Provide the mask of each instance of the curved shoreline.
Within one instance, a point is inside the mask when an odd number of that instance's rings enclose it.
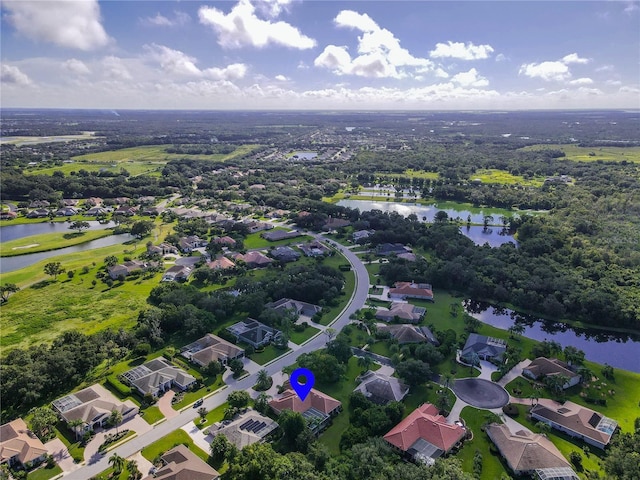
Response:
[[[38,241],[45,235],[49,235],[56,236],[61,235],[56,233],[40,235],[34,235],[30,237],[24,237],[19,240],[26,240],[21,243],[26,243],[30,242],[29,238],[34,238],[33,242],[29,245],[23,246],[19,245],[15,247],[5,245],[15,241],[14,239],[4,243],[0,243],[0,258],[8,258],[33,254],[54,251],[69,247],[76,246],[113,235],[115,232],[106,228],[105,230],[95,230],[91,232],[97,232],[90,237],[82,236],[71,238],[62,245],[54,246],[48,246],[41,247],[42,240]],[[76,239],[82,240],[74,243],[75,238]],[[35,246],[32,248],[27,248],[31,245]],[[61,240],[64,241],[63,237]]]

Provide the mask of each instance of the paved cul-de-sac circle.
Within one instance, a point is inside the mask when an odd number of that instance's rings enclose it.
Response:
[[[453,391],[459,398],[470,405],[480,408],[489,409],[502,407],[509,402],[509,396],[506,390],[502,387],[488,380],[476,378],[457,379],[453,386]]]

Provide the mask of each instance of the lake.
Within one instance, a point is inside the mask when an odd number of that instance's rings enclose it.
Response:
[[[310,160],[314,158],[318,155],[316,152],[306,151],[297,151],[293,153],[291,158],[297,157],[297,159],[302,160]]]
[[[71,223],[63,222],[56,222],[52,223],[48,221],[39,223],[20,224],[0,226],[0,242],[4,242],[30,236],[51,233],[69,233],[73,231],[69,229]],[[96,221],[89,221],[89,230],[97,230],[109,228],[113,226],[111,223],[103,224]]]
[[[437,204],[425,205],[414,203],[409,203],[363,200],[356,200],[342,199],[336,205],[352,208],[357,208],[361,211],[380,210],[384,212],[396,212],[406,217],[413,213],[421,220],[425,218],[427,222],[433,222],[435,215],[438,211],[445,211],[451,219],[458,217],[466,223],[467,216],[471,216],[471,223],[483,223],[484,215],[493,215],[496,222],[503,215],[515,215],[516,213],[501,209],[477,209],[469,210],[463,205],[458,206],[452,202]],[[491,227],[484,231],[482,226],[464,226],[459,230],[478,245],[488,244],[493,248],[509,242],[517,244],[516,240],[510,235],[501,235],[502,227]]]
[[[49,251],[9,257],[0,258],[0,273],[6,273],[24,268],[44,259],[77,252],[110,246],[122,243],[135,238],[129,234],[120,234],[118,235],[112,235],[77,245]],[[30,224],[33,225],[40,225],[38,224]]]
[[[523,336],[540,341],[548,340],[560,343],[563,348],[569,345],[573,346],[585,352],[587,360],[602,364],[607,363],[613,367],[640,373],[640,363],[638,359],[640,348],[640,336],[636,335],[592,329],[573,327],[563,323],[545,320],[481,302],[465,301],[465,310],[472,316],[485,323],[507,331],[516,322],[523,324],[525,328]]]

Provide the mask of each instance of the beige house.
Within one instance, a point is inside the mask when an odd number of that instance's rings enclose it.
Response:
[[[181,349],[181,355],[201,367],[205,367],[214,361],[219,361],[224,364],[227,364],[233,360],[244,356],[244,350],[233,344],[213,334],[207,334],[207,335]]]
[[[253,410],[249,410],[227,425],[219,424],[212,426],[205,432],[214,436],[223,435],[233,444],[239,449],[252,444],[264,441],[270,433],[278,428],[277,422]]]
[[[47,450],[44,445],[28,428],[23,419],[19,418],[1,426],[0,427],[0,464],[8,463],[10,466],[21,465],[27,469],[43,460],[47,454]]]
[[[147,476],[144,480],[217,480],[220,474],[188,449],[186,446],[181,444],[171,449],[161,456],[162,461],[164,466],[159,469],[152,475]]]
[[[534,380],[540,380],[550,376],[564,375],[568,380],[563,386],[563,390],[578,384],[581,380],[581,376],[575,372],[571,370],[569,364],[557,359],[550,359],[543,357],[538,357],[522,370],[522,374]]]

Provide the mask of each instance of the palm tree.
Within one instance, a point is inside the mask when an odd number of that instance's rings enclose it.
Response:
[[[109,417],[109,422],[116,427],[116,434],[118,434],[118,428],[123,419],[123,417],[122,413],[118,410],[114,409]]]
[[[520,336],[524,333],[526,329],[524,325],[518,322],[515,322],[508,330],[513,338],[516,338]]]
[[[128,478],[128,480],[139,480],[142,478],[142,474],[138,468],[138,464],[137,464],[136,460],[128,460],[126,463],[126,469],[129,473]]]
[[[125,459],[117,454],[118,453],[115,453],[109,458],[108,463],[113,466],[114,476],[119,476],[123,469],[124,469],[125,463]]]
[[[76,440],[79,436],[79,431],[78,427],[84,424],[83,420],[79,419],[75,419],[68,422],[67,425],[70,429],[74,431],[76,438]]]
[[[263,369],[258,372],[257,379],[257,385],[259,390],[265,390],[269,388],[271,382],[267,370]]]
[[[360,357],[359,356],[357,361],[358,365],[362,367],[364,371],[368,371],[371,366],[373,362],[373,360],[367,355],[364,356]]]
[[[453,376],[452,374],[447,372],[448,373],[443,374],[442,377],[443,382],[443,386],[447,388],[450,386],[452,379],[453,381]]]

